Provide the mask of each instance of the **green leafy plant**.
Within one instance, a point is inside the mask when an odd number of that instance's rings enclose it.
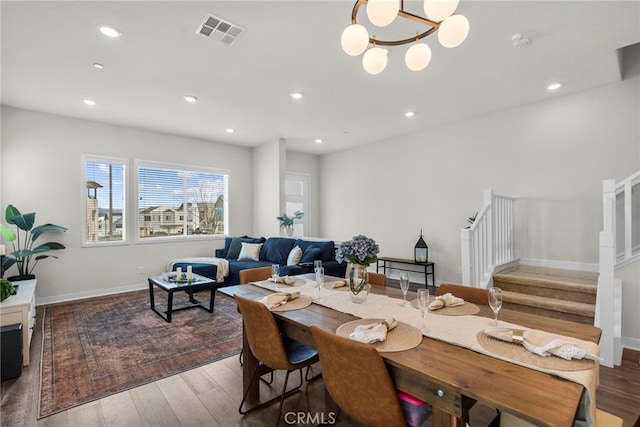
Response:
[[[54,250],[58,250],[65,249],[65,246],[57,242],[49,242],[36,246],[35,242],[43,233],[54,232],[63,232],[68,229],[61,226],[48,223],[34,227],[35,219],[35,212],[23,214],[16,208],[12,205],[7,205],[5,217],[7,224],[16,226],[15,232],[8,225],[0,224],[0,232],[6,241],[12,243],[13,251],[7,254],[3,259],[2,266],[5,271],[15,264],[17,265],[19,276],[31,275],[35,267],[40,260],[50,257],[57,258],[55,255],[47,255],[44,253]]]
[[[465,228],[470,228],[473,224],[475,221],[478,213],[477,211],[474,215],[468,218],[467,217],[467,221],[470,225]]]
[[[295,211],[292,217],[287,216],[285,212],[281,215],[276,218],[281,222],[280,226],[283,227],[292,227],[295,219],[299,219],[303,218],[304,214],[304,213],[299,210],[298,210],[296,211]]]
[[[14,290],[14,286],[11,282],[6,279],[2,278],[0,278],[0,301],[3,301],[13,294]]]

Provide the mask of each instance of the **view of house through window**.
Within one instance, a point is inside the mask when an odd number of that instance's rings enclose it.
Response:
[[[126,161],[119,159],[85,157],[84,163],[86,192],[84,199],[85,210],[84,243],[91,244],[106,242],[126,242],[125,213],[126,199],[125,194]]]
[[[227,171],[192,169],[182,166],[162,165],[140,162],[137,166],[138,239],[144,239],[180,236],[218,235],[225,234],[226,220],[226,199],[228,176]]]

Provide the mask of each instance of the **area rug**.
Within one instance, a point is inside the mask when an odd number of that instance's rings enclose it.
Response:
[[[39,413],[40,418],[116,393],[170,376],[239,353],[242,345],[242,322],[234,301],[228,296],[217,294],[213,314],[199,308],[173,312],[171,323],[166,322],[149,308],[149,291],[138,291],[129,293],[46,307],[44,316]],[[175,293],[174,308],[187,301],[187,293]],[[166,292],[155,290],[156,304],[166,304]],[[208,291],[197,297],[209,299]]]

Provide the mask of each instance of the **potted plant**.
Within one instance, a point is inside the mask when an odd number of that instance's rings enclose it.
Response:
[[[12,295],[15,289],[14,290],[14,285],[9,280],[2,278],[0,278],[0,302],[5,300],[10,296]]]
[[[56,256],[44,254],[52,250],[58,250],[65,249],[65,246],[57,242],[49,242],[36,246],[35,245],[36,240],[44,233],[51,232],[64,232],[68,228],[48,223],[34,227],[35,219],[35,212],[23,214],[16,208],[12,205],[7,206],[5,218],[7,223],[16,227],[15,233],[8,225],[0,224],[0,232],[6,241],[11,243],[13,247],[13,251],[8,253],[2,260],[2,265],[4,272],[16,263],[19,275],[8,278],[10,280],[25,280],[35,278],[33,271],[38,262],[42,259],[50,257],[57,258]]]
[[[365,303],[368,286],[368,280],[367,267],[371,264],[377,261],[377,255],[379,252],[379,246],[374,240],[363,235],[358,235],[353,237],[351,241],[345,241],[340,244],[336,252],[336,260],[339,262],[347,261],[349,264],[347,270],[347,276],[349,284],[349,289],[351,293],[352,301],[356,303]]]
[[[284,213],[276,218],[280,221],[280,227],[284,227],[286,235],[290,237],[293,235],[293,230],[294,220],[303,218],[304,213],[299,210],[294,212],[292,217],[286,216],[288,214]]]

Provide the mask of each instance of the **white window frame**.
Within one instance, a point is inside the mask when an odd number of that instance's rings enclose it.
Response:
[[[82,229],[81,236],[81,247],[96,247],[113,246],[128,245],[129,241],[130,231],[128,225],[128,221],[129,201],[130,201],[128,184],[129,180],[129,159],[110,156],[97,155],[81,153],[81,161],[82,179],[80,180],[81,188],[81,225]],[[119,164],[123,166],[123,188],[124,206],[122,210],[122,227],[123,239],[115,241],[91,241],[87,239],[87,190],[86,186],[87,174],[87,162],[103,163],[110,164]]]
[[[188,241],[201,240],[218,240],[222,239],[228,235],[229,225],[229,202],[228,198],[230,173],[228,169],[214,168],[192,165],[134,159],[134,165],[132,175],[132,192],[135,196],[134,206],[132,212],[135,212],[133,222],[134,226],[132,232],[135,237],[134,240],[136,244],[143,244],[163,242]],[[224,230],[222,234],[210,234],[151,237],[140,238],[140,227],[139,214],[140,210],[139,179],[139,171],[141,167],[178,170],[185,172],[199,172],[224,175]]]

